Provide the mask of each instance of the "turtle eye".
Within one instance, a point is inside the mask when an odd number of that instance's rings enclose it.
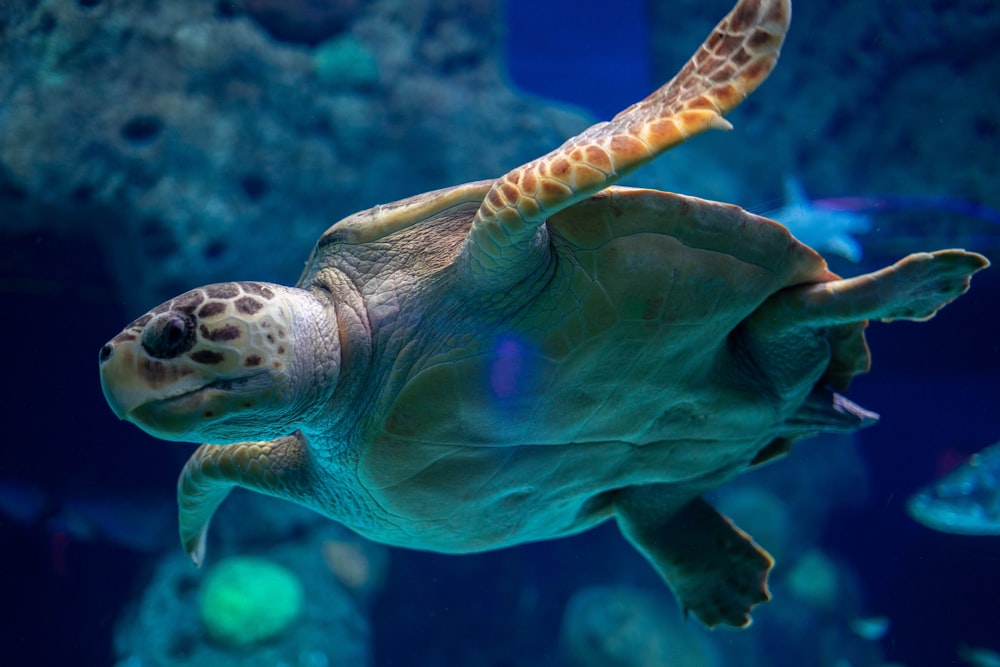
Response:
[[[195,326],[194,319],[191,315],[177,311],[169,311],[155,316],[146,326],[142,335],[142,346],[152,357],[160,359],[168,359],[176,357],[192,348],[195,342]]]

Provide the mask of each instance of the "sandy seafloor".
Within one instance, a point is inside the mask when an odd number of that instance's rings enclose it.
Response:
[[[851,386],[850,398],[882,415],[881,423],[847,441],[804,443],[759,484],[787,515],[786,555],[774,571],[774,601],[760,608],[749,631],[704,633],[686,624],[699,649],[678,649],[669,660],[613,664],[684,665],[906,665],[914,667],[964,664],[956,652],[961,644],[1000,651],[1000,537],[953,536],[929,531],[904,513],[906,497],[967,455],[1000,439],[1000,269],[978,274],[971,292],[927,323],[874,324],[868,329],[874,369]],[[6,189],[0,199],[0,292],[4,306],[4,436],[0,472],[9,503],[28,515],[0,514],[3,665],[191,664],[197,630],[170,654],[142,655],[143,628],[128,622],[157,583],[158,564],[179,554],[172,516],[175,477],[191,446],[157,442],[111,415],[101,395],[96,352],[128,321],[152,306],[122,297],[115,255],[97,243],[91,230],[18,221],[33,193]],[[818,11],[802,12],[808,23],[795,23],[780,66],[803,58],[819,62],[805,97],[790,83],[765,84],[747,107],[732,114],[735,132],[696,140],[669,158],[686,183],[701,183],[696,195],[724,196],[758,213],[781,204],[781,178],[794,169],[816,197],[944,194],[1000,208],[1000,138],[995,111],[1000,92],[965,73],[986,68],[1000,82],[1000,60],[990,52],[948,60],[956,15],[997,27],[1000,5],[970,1],[923,3],[908,28],[871,41],[875,54],[890,40],[941,38],[906,72],[884,74],[883,92],[858,100],[855,117],[817,127],[823,95],[852,95],[851,77],[872,75],[861,54],[845,57],[829,40],[811,37],[846,20],[816,20]],[[607,525],[576,538],[460,557],[391,549],[381,588],[348,607],[359,616],[359,662],[378,666],[602,664],[571,662],[559,633],[568,600],[587,586],[639,587],[669,607],[674,603],[647,564]],[[502,52],[512,84],[549,103],[571,105],[599,119],[623,108],[654,87],[656,40],[671,41],[670,20],[652,31],[649,8],[638,0],[532,3],[513,0],[501,15],[510,19]],[[846,274],[893,261],[906,252],[959,245],[1000,260],[1000,226],[946,211],[913,210],[877,216],[873,232],[858,237],[867,254],[860,266],[832,257],[833,269]],[[805,554],[822,555],[837,575],[834,597],[819,602],[793,590],[788,572]],[[899,108],[927,111],[926,123],[900,118],[927,135],[880,146],[857,136],[878,122],[890,131]],[[879,638],[863,639],[851,630],[852,621],[881,618],[889,624]],[[781,117],[794,121],[761,130],[753,115],[775,108],[798,109]],[[726,9],[726,2],[704,3],[699,38]],[[891,85],[897,78],[914,76],[922,71],[923,95]],[[658,626],[634,621],[641,645],[655,644]],[[973,131],[957,121],[978,104],[987,116]],[[279,546],[258,535],[244,550],[266,555]],[[927,182],[927,160],[953,182]],[[178,618],[164,613],[157,631],[167,635]],[[698,3],[662,3],[680,15]],[[725,168],[733,163],[755,170],[745,175]],[[854,153],[839,161],[816,151]],[[798,139],[811,150],[790,157]],[[254,256],[239,261],[250,278]],[[826,179],[838,165],[853,171]],[[865,12],[855,2],[842,11]],[[775,159],[766,159],[773,138]]]

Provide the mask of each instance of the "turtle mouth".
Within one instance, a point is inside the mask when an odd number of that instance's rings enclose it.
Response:
[[[188,401],[196,397],[204,396],[206,392],[214,390],[223,394],[246,392],[264,372],[259,372],[235,378],[218,378],[205,384],[191,388],[187,388],[172,395],[158,398],[137,407],[132,412],[148,406],[167,406]]]
[[[247,407],[245,396],[261,383],[257,380],[265,373],[261,372],[236,378],[219,378],[201,385],[188,388],[169,396],[159,397],[141,404],[129,412],[126,418],[157,437],[170,440],[186,440],[188,435],[200,431],[206,424],[219,421],[231,414]]]

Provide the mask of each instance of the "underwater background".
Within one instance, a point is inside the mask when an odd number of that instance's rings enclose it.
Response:
[[[847,394],[883,419],[855,436],[803,440],[789,457],[721,488],[712,499],[778,559],[771,577],[772,601],[756,609],[750,630],[709,632],[681,618],[667,589],[610,524],[574,538],[467,556],[445,556],[370,545],[328,521],[276,500],[235,493],[215,519],[208,564],[198,571],[187,562],[176,537],[175,479],[194,446],[157,441],[114,417],[100,393],[97,350],[127,322],[173,294],[216,280],[295,281],[314,240],[334,221],[354,211],[432,189],[502,174],[645,96],[674,73],[731,6],[727,0],[508,0],[0,0],[0,293],[4,306],[4,437],[0,462],[3,665],[452,665],[837,666],[1000,665],[1000,538],[933,532],[906,515],[906,499],[1000,437],[1000,270],[977,274],[970,292],[927,323],[869,326],[873,367]],[[705,135],[668,153],[627,182],[735,203],[759,214],[788,209],[795,182],[819,209],[864,217],[799,216],[800,231],[843,276],[874,270],[910,252],[960,246],[1000,261],[1000,9],[994,0],[799,0],[779,65],[761,89],[730,116],[735,131]],[[256,644],[209,637],[202,614],[212,569],[234,555],[255,556],[295,573],[297,585],[263,568],[250,576],[270,592],[258,613],[280,615],[278,599],[294,607],[299,619]]]

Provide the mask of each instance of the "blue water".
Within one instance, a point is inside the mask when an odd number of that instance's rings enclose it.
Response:
[[[607,1],[583,0],[570,6],[560,3],[509,2],[506,13],[508,23],[506,49],[507,65],[511,81],[526,92],[582,107],[600,120],[606,120],[631,103],[646,96],[656,86],[651,69],[647,10],[642,0],[623,0],[614,3],[613,19],[609,14]]]
[[[116,290],[115,260],[87,233],[45,224],[24,232],[25,193],[7,188],[0,199],[0,287],[4,302],[5,432],[0,480],[30,484],[32,492],[0,494],[11,512],[0,512],[0,533],[5,555],[2,583],[5,622],[0,624],[3,664],[114,665],[114,637],[126,612],[151,587],[150,574],[161,556],[178,552],[171,526],[160,540],[146,531],[155,516],[100,510],[100,504],[74,501],[82,496],[127,504],[133,499],[173,505],[176,476],[192,447],[152,441],[112,416],[100,392],[96,352],[122,325],[154,304],[130,302]],[[1000,539],[935,534],[907,518],[905,497],[941,472],[944,466],[1000,439],[1000,315],[1000,269],[978,274],[972,290],[929,323],[870,325],[868,337],[875,365],[850,388],[850,398],[883,416],[879,425],[858,434],[855,445],[868,489],[843,488],[809,539],[849,570],[859,593],[852,609],[820,614],[785,637],[762,622],[747,632],[762,632],[770,666],[811,664],[822,638],[843,631],[848,616],[885,616],[890,624],[885,637],[869,646],[853,637],[822,650],[834,660],[838,646],[913,667],[959,664],[955,651],[960,643],[1000,650]],[[632,584],[666,596],[656,576],[610,525],[571,539],[461,557],[392,550],[387,582],[365,611],[372,630],[373,664],[381,666],[484,665],[492,667],[559,664],[559,625],[567,599],[586,585]],[[534,3],[514,0],[507,8],[506,74],[517,89],[606,118],[649,92],[655,77],[647,3],[635,0]],[[755,98],[741,118],[748,130],[705,139],[706,151],[774,152],[775,169],[802,169],[817,197],[926,194],[981,199],[971,184],[966,191],[944,192],[918,175],[921,161],[944,161],[955,172],[972,169],[1000,181],[998,133],[985,120],[972,140],[957,129],[948,151],[927,155],[913,135],[848,161],[854,172],[834,176],[823,155],[752,133]],[[893,210],[867,240],[872,262],[884,262],[881,255],[962,244],[1000,261],[995,223],[966,216],[924,218]],[[998,8],[967,0],[934,11],[910,8],[895,31],[871,36],[872,54],[888,42],[945,40],[946,34],[929,29],[975,7],[984,25],[1000,25]],[[921,66],[928,70],[928,100],[939,86],[955,95],[970,68],[991,68],[1000,81],[1000,58],[988,49],[971,56],[946,45],[923,51]],[[829,59],[829,90],[847,77],[878,75],[863,54],[834,56],[810,50],[806,23],[783,57]],[[788,99],[781,104],[796,109],[779,133],[800,133],[804,146],[817,137],[807,110],[820,99]],[[742,205],[765,207],[780,196],[781,173],[773,173],[773,191],[738,187]],[[887,180],[881,165],[913,167],[913,182]],[[860,110],[884,125],[878,136],[892,135],[893,118],[870,106]],[[954,106],[985,96],[985,107],[997,94],[970,87]],[[0,137],[9,137],[3,106],[17,103],[0,88]],[[820,145],[825,151],[846,151],[854,144],[837,136]],[[68,201],[40,209],[50,216],[64,215],[80,202]],[[752,174],[720,175],[720,180],[763,179],[764,159]],[[715,633],[721,652],[741,641],[734,633]],[[0,31],[17,20],[17,12],[1,8]],[[789,598],[789,590],[775,589],[775,608]],[[840,132],[849,119],[841,118],[823,131]],[[927,122],[946,127],[950,119],[937,113]],[[1000,208],[996,192],[977,203]],[[0,178],[17,170],[0,160]],[[981,145],[992,146],[993,161],[982,158]],[[846,273],[861,269],[841,262],[833,268]],[[821,466],[795,472],[822,477]],[[826,189],[843,182],[855,190]],[[121,530],[143,539],[121,540]],[[853,665],[877,664],[855,657]]]

